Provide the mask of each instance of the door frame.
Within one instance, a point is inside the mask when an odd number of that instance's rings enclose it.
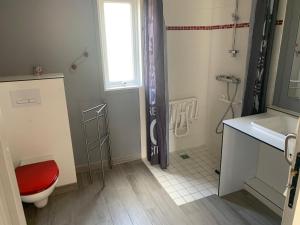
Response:
[[[0,141],[0,172],[1,170],[0,177],[0,221],[5,225],[26,225],[26,222],[23,208],[20,196],[16,178],[13,164],[10,153],[8,148],[5,148],[4,149]]]

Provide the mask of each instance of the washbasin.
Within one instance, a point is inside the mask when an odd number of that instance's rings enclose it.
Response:
[[[272,117],[261,119],[251,122],[253,128],[265,133],[267,133],[271,135],[273,135],[279,138],[285,139],[286,135],[290,134],[291,133],[296,133],[297,123],[297,119],[293,117],[285,116],[272,116]]]

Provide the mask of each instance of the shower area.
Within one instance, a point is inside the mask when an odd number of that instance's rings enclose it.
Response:
[[[222,120],[241,116],[242,100],[244,85],[248,44],[249,24],[252,2],[247,0],[191,0],[187,1],[175,0],[164,0],[164,17],[166,25],[166,41],[168,80],[169,98],[169,167],[164,171],[158,166],[151,166],[147,164],[152,173],[174,201],[180,205],[218,193],[218,173],[219,169],[223,126]]]

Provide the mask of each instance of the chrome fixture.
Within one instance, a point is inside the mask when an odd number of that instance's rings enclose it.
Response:
[[[234,103],[237,94],[238,88],[238,87],[241,82],[240,78],[237,77],[233,75],[217,75],[216,78],[216,80],[223,82],[225,82],[227,85],[227,103],[229,104],[225,112],[222,117],[218,123],[218,124],[215,131],[217,135],[218,134],[222,134],[223,132],[223,128],[222,123],[229,111],[231,111],[232,117],[233,118],[235,118],[235,114],[233,106],[234,106],[235,102]],[[234,84],[235,86],[235,90],[233,96],[230,96],[230,84]]]
[[[75,59],[71,65],[71,67],[70,68],[74,71],[77,69],[80,64],[84,62],[85,59],[89,57],[89,54],[87,50],[85,50],[82,54]]]
[[[229,83],[238,84],[241,82],[240,78],[238,78],[233,75],[217,75],[216,78],[216,80]]]
[[[236,40],[237,28],[237,24],[239,20],[240,19],[238,14],[239,6],[239,0],[236,0],[235,3],[235,10],[233,14],[232,13],[232,18],[234,23],[233,30],[232,49],[229,50],[229,53],[233,56],[231,57],[236,57],[236,56],[239,52],[240,51],[236,49]]]

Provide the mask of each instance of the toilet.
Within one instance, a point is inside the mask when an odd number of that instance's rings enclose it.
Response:
[[[15,169],[16,175],[17,180],[22,201],[26,203],[33,203],[37,208],[41,208],[46,206],[48,202],[48,198],[54,190],[58,181],[59,173],[59,168],[54,160],[48,160],[50,161],[39,162],[37,163],[20,166]]]

